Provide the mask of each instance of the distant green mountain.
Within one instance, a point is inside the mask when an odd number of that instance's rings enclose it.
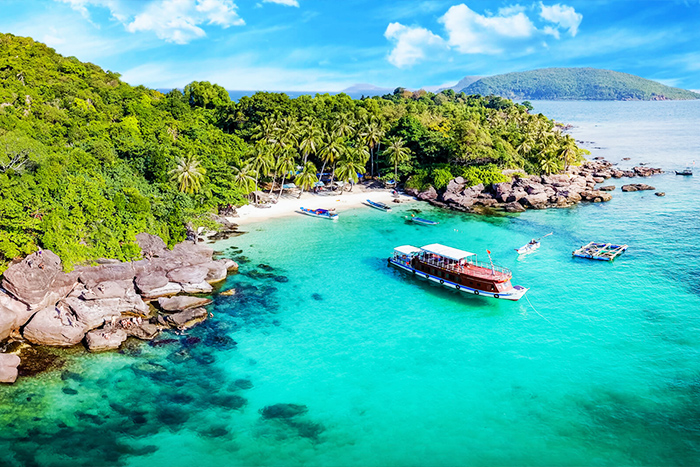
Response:
[[[496,95],[515,100],[531,99],[536,100],[683,100],[700,98],[700,94],[686,90],[672,87],[633,75],[614,71],[590,68],[549,68],[510,73],[486,77],[474,82],[461,90],[468,94]]]

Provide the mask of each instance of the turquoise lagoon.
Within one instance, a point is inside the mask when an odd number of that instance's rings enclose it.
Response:
[[[338,222],[298,216],[249,225],[245,234],[214,246],[241,263],[240,273],[229,277],[221,289],[236,288],[235,296],[216,296],[210,309],[215,317],[182,336],[169,333],[153,344],[132,342],[121,352],[95,355],[68,351],[65,367],[0,388],[0,465],[76,466],[307,465],[314,466],[537,465],[697,465],[700,461],[700,258],[700,177],[681,177],[667,173],[644,180],[667,194],[658,198],[651,192],[615,193],[612,202],[504,216],[483,217],[434,210],[423,204],[405,205],[389,214],[366,208],[343,211]],[[644,161],[671,171],[700,156],[700,102],[535,102],[536,110],[576,126],[571,133],[602,157],[631,166]],[[393,247],[407,243],[420,246],[436,241],[484,255],[489,248],[496,263],[513,269],[514,283],[530,287],[526,300],[509,302],[462,295],[409,277],[385,266]],[[591,240],[627,243],[631,248],[613,264],[571,258],[571,250]],[[553,230],[539,251],[519,259],[512,249]],[[402,221],[412,208],[441,223],[435,227],[415,226]],[[274,417],[261,409],[276,404],[296,404],[297,416]]]

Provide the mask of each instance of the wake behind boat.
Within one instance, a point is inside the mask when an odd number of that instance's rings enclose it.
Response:
[[[373,208],[386,212],[391,212],[391,207],[381,202],[377,202],[367,199],[365,203],[367,205]]]
[[[300,206],[300,212],[307,215],[314,217],[324,218],[332,220],[337,220],[339,216],[335,211],[335,209],[329,209],[331,210],[323,209],[308,209]]]
[[[419,248],[409,245],[395,247],[393,256],[388,259],[388,264],[401,270],[411,273],[416,276],[462,292],[493,298],[516,301],[523,297],[528,289],[521,286],[512,286],[510,281],[512,277],[511,271],[490,263],[478,262],[476,254],[446,246],[438,244],[432,244]]]

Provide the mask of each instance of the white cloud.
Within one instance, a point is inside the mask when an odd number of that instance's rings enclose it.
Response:
[[[288,6],[299,7],[299,4],[297,0],[263,0],[264,3],[273,3]]]
[[[154,32],[158,38],[179,44],[186,44],[192,40],[206,36],[206,32],[200,25],[206,24],[219,26],[223,28],[245,24],[236,11],[236,6],[233,0],[156,0],[149,2],[118,0],[55,0],[69,5],[87,19],[90,20],[89,6],[107,8],[113,18],[122,23],[127,31],[132,33],[141,32]]]
[[[580,24],[583,18],[581,14],[577,13],[573,7],[565,5],[557,4],[550,6],[546,6],[540,1],[540,17],[545,20],[556,24],[560,27],[568,30],[568,31],[572,37],[576,36]]]
[[[444,24],[448,37],[448,43],[462,53],[468,54],[481,53],[500,53],[503,49],[503,43],[515,39],[522,39],[532,37],[536,31],[535,26],[522,11],[516,13],[512,12],[508,15],[486,16],[478,14],[464,4],[451,7],[439,21]]]
[[[483,14],[477,13],[465,4],[453,5],[438,21],[445,27],[443,36],[437,35],[428,29],[416,26],[408,27],[398,23],[390,23],[385,32],[385,37],[394,43],[394,47],[389,55],[388,60],[397,67],[412,65],[429,57],[434,57],[437,50],[454,49],[463,54],[510,55],[519,55],[535,53],[540,47],[549,47],[544,39],[549,36],[557,40],[561,38],[561,30],[568,31],[571,36],[575,36],[583,17],[572,7],[560,4],[546,6],[540,2],[540,7],[538,27],[528,15],[536,6],[529,9],[519,4],[502,7],[494,14],[487,11]],[[445,54],[436,54],[441,58]]]
[[[417,27],[408,27],[398,23],[390,23],[385,31],[384,36],[395,43],[395,45],[388,58],[389,62],[400,68],[411,65],[426,58],[426,55],[432,51],[434,52],[446,49],[446,43],[441,37],[434,34],[425,28]]]

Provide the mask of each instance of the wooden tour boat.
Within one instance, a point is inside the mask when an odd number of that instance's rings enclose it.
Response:
[[[391,207],[381,202],[375,202],[371,200],[367,199],[366,204],[371,207],[385,212],[391,212]]]
[[[493,298],[516,301],[523,297],[528,289],[524,287],[511,285],[512,274],[510,270],[489,263],[479,262],[476,254],[446,246],[438,244],[432,244],[419,248],[408,245],[401,246],[394,249],[393,256],[388,259],[389,265],[410,273],[416,276],[462,292]]]
[[[300,212],[307,215],[314,217],[324,218],[332,220],[337,220],[339,216],[334,209],[326,210],[328,209],[308,209],[300,206]]]

